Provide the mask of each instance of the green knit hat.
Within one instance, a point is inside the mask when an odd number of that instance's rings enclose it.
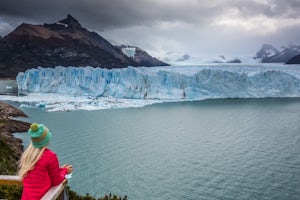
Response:
[[[40,148],[45,146],[50,143],[49,142],[51,137],[51,133],[47,127],[42,124],[32,123],[34,124],[31,124],[30,128],[28,131],[29,136],[31,137],[32,145],[37,148]]]

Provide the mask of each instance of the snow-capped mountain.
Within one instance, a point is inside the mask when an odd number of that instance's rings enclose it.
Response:
[[[210,63],[241,63],[241,60],[237,58],[224,56],[225,55],[221,55],[219,56],[214,58],[210,60]]]
[[[161,60],[172,65],[178,65],[195,64],[199,64],[204,62],[200,59],[192,56],[185,52],[175,51],[170,51],[168,52],[167,52],[163,55],[161,55],[160,60]]]
[[[265,63],[284,63],[291,59],[293,57],[300,54],[300,44],[297,42],[292,42],[287,46],[283,46],[280,51],[278,50],[273,46],[269,44],[266,44],[262,45],[261,49],[256,53],[256,58],[261,59],[262,62]]]
[[[286,61],[286,64],[300,64],[300,40],[295,42],[294,42],[289,45],[291,48],[290,52],[291,51],[293,51],[293,54],[297,54]]]
[[[213,57],[201,57],[201,55],[195,56],[189,53],[177,51],[171,51],[167,53],[163,56],[160,59],[170,64],[175,65],[189,65],[193,64],[195,65],[199,64],[216,63],[240,63],[245,64],[268,63],[285,63],[295,56],[300,55],[300,41],[293,41],[289,45],[281,47],[280,51],[273,46],[269,44],[263,44],[260,50],[256,54],[256,56],[248,56],[234,55],[236,56],[221,55]],[[298,63],[300,62],[295,62],[296,57],[291,63]]]
[[[269,58],[275,56],[279,54],[279,51],[273,46],[269,44],[263,44],[261,48],[256,54],[256,58],[262,59],[263,60],[267,58]]]
[[[116,47],[120,48],[123,53],[128,57],[134,61],[134,62],[139,63],[140,66],[144,66],[148,67],[153,66],[165,66],[169,65],[151,56],[144,50],[138,47],[129,45],[121,45]]]
[[[262,59],[257,59],[252,56],[233,56],[221,55],[213,57],[204,57],[200,55],[199,56],[195,56],[191,54],[183,52],[177,51],[170,51],[172,52],[168,52],[163,56],[159,59],[161,60],[168,63],[172,65],[192,65],[207,64],[212,63],[210,64],[219,63],[234,63],[253,64],[260,63]]]

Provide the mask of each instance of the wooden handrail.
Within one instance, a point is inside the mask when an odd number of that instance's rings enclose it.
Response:
[[[18,176],[8,175],[0,175],[0,185],[22,185],[22,181]]]
[[[68,199],[68,197],[66,191],[67,180],[66,178],[63,182],[56,186],[51,187],[47,192],[42,198],[42,200],[54,200],[61,196],[62,195],[64,195],[65,196],[60,199]],[[0,175],[0,185],[22,185],[22,181],[18,176],[10,175]]]
[[[56,200],[62,193],[65,189],[66,183],[67,185],[67,181],[66,178],[63,182],[56,186],[51,187],[47,192],[42,198],[41,200]],[[66,198],[61,198],[64,199]]]

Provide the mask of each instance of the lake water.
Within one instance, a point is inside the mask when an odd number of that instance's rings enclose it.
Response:
[[[94,111],[46,112],[40,109],[22,108],[29,116],[28,121],[33,122],[43,123],[51,129],[53,137],[50,146],[58,155],[61,163],[71,163],[74,167],[73,177],[69,184],[72,189],[82,194],[88,193],[97,196],[110,193],[122,196],[127,195],[130,200],[148,200],[219,199],[300,199],[300,98],[282,98],[280,99],[226,99],[156,104],[140,108],[113,109]],[[24,139],[24,143],[29,143],[26,134],[17,134]]]

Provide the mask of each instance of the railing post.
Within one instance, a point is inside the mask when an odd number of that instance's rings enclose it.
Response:
[[[63,197],[63,199],[61,200],[69,200],[69,197],[68,192],[66,188],[66,186],[62,193]]]

